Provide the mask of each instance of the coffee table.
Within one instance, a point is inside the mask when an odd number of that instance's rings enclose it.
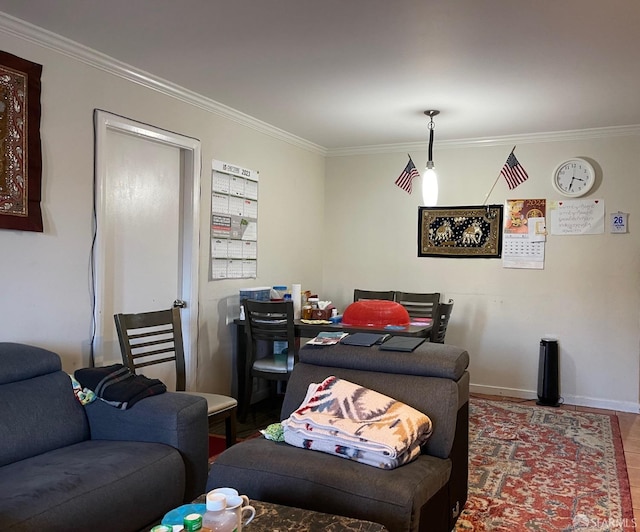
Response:
[[[252,532],[347,532],[384,532],[388,531],[383,525],[373,522],[286,506],[255,500],[250,500],[250,504],[256,509],[255,517],[242,531]],[[193,503],[205,503],[207,495],[201,495]]]

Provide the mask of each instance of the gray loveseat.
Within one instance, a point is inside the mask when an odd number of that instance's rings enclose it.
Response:
[[[204,490],[207,472],[207,416],[205,399],[184,394],[167,393],[143,399],[127,410],[119,410],[99,400],[84,406],[76,399],[69,376],[61,370],[61,362],[58,354],[36,347],[13,343],[0,343],[0,531],[42,530],[66,532],[83,530],[128,532],[139,530],[160,519],[167,511],[193,499]]]
[[[244,441],[224,451],[216,460],[211,468],[206,491],[223,485],[233,487],[255,499],[378,522],[392,532],[425,530],[443,532],[451,531],[467,497],[468,463],[468,403],[469,395],[468,352],[450,345],[426,343],[411,353],[381,351],[376,347],[371,348],[340,345],[325,347],[306,346],[300,350],[300,362],[295,366],[288,384],[281,415],[284,420],[303,402],[309,383],[321,381],[332,374],[397,399],[427,414],[433,422],[434,431],[417,460],[392,470],[385,470],[316,451],[312,451],[260,438]]]

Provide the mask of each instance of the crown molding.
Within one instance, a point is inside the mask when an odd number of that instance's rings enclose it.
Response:
[[[585,140],[599,138],[640,135],[640,125],[629,125],[625,126],[604,127],[580,130],[573,130],[492,137],[437,141],[437,149],[445,149],[477,147],[497,146],[519,144]],[[363,146],[332,149],[327,150],[326,157],[333,157],[389,153],[426,150],[427,140],[420,142]]]
[[[214,100],[210,99],[144,71],[131,66],[69,39],[1,12],[0,13],[0,31],[12,35],[66,56],[95,68],[158,92],[222,117],[264,134],[306,150],[327,157],[333,157],[401,152],[426,149],[427,141],[407,143],[361,146],[329,149],[282,130]],[[598,138],[640,135],[640,125],[621,126],[517,135],[437,141],[438,149],[496,146],[519,144],[582,140]]]
[[[69,39],[6,14],[0,12],[0,31],[25,40],[66,56],[95,68],[158,92],[240,124],[244,126],[306,150],[325,156],[327,150],[323,147],[264,122],[216,101],[203,96],[144,71],[131,66]]]

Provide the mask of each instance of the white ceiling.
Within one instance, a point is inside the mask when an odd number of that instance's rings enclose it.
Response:
[[[489,138],[640,124],[640,0],[131,0],[0,0],[0,11],[77,42],[328,149],[426,141],[428,119],[422,111],[433,108],[442,111],[436,119],[436,141]]]

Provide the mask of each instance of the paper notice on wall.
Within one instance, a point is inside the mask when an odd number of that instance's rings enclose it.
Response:
[[[550,231],[552,235],[575,235],[598,234],[604,233],[605,227],[605,210],[604,201],[600,199],[592,199],[588,200],[560,200],[550,202]]]

